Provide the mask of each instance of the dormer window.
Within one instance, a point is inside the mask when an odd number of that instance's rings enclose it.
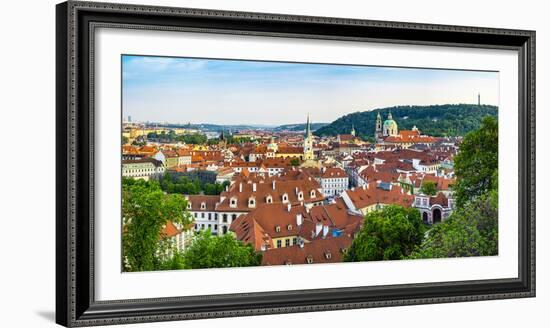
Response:
[[[250,197],[248,200],[248,207],[252,208],[253,206],[254,208],[256,204],[255,199],[254,197]]]
[[[201,204],[201,210],[202,210],[206,209],[206,204],[207,203],[203,202]]]
[[[315,190],[311,190],[310,195],[311,198],[315,198],[316,196]]]
[[[292,231],[293,227],[292,224],[288,224],[290,225],[287,225],[287,229],[288,231]]]
[[[276,233],[277,232],[280,232],[281,230],[281,228],[278,224],[275,228]]]
[[[306,259],[308,264],[312,264],[313,262],[313,258],[310,254]]]
[[[328,261],[329,260],[331,259],[331,255],[330,251],[326,251],[325,253],[325,257]]]
[[[273,199],[271,195],[268,195],[266,198],[266,203],[270,204],[273,203]]]
[[[237,199],[236,197],[232,197],[230,200],[230,207],[234,208],[237,207]]]
[[[192,206],[191,202],[188,202],[187,207],[187,209],[191,209],[192,207]]]
[[[282,195],[282,201],[283,203],[287,203],[288,201],[288,193],[287,195],[286,193]]]
[[[303,200],[303,193],[301,190],[298,194],[298,200]]]

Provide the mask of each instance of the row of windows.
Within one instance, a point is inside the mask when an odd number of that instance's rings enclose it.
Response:
[[[213,224],[195,224],[195,230],[200,231],[198,230],[214,229],[211,231],[217,231],[218,227],[218,225],[217,224],[211,225]]]
[[[148,169],[126,169],[122,171],[125,173],[133,173],[150,172],[154,172],[155,170],[154,168],[150,168]]]
[[[340,182],[344,183],[347,182],[348,178],[347,177],[345,178],[323,178],[324,181],[335,182]]]
[[[208,218],[208,220],[218,220],[219,216],[220,214],[221,216],[223,224],[224,223],[231,223],[227,221],[230,220],[236,220],[238,216],[238,214],[227,214],[225,213],[221,214],[215,213],[193,212],[193,216],[197,219],[199,218],[203,219]]]
[[[297,237],[296,237],[291,238],[293,239],[289,238],[284,239],[285,245],[285,247],[288,247],[292,245],[296,245],[297,243]],[[276,242],[276,248],[281,248],[282,246],[282,239],[278,239]]]
[[[213,224],[195,224],[195,230],[198,231],[202,230],[211,229],[212,232],[217,233],[218,231],[218,226],[217,224],[211,225]],[[228,231],[228,227],[226,226],[222,226],[221,229],[222,234],[226,235]]]

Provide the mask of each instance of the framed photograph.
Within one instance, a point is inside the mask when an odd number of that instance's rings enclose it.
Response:
[[[483,300],[535,296],[535,31],[192,9],[73,1],[57,4],[57,156],[56,321],[63,326],[83,326]]]

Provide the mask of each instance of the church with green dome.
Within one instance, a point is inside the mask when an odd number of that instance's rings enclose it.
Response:
[[[398,130],[398,126],[395,120],[393,120],[391,112],[389,112],[386,120],[382,123],[382,119],[380,113],[378,113],[376,121],[375,138],[378,141],[382,141],[385,137],[392,136],[396,136],[399,134]]]

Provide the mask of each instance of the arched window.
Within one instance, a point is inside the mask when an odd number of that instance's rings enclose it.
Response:
[[[282,202],[284,203],[288,202],[288,193],[287,195],[286,193],[282,195]]]

